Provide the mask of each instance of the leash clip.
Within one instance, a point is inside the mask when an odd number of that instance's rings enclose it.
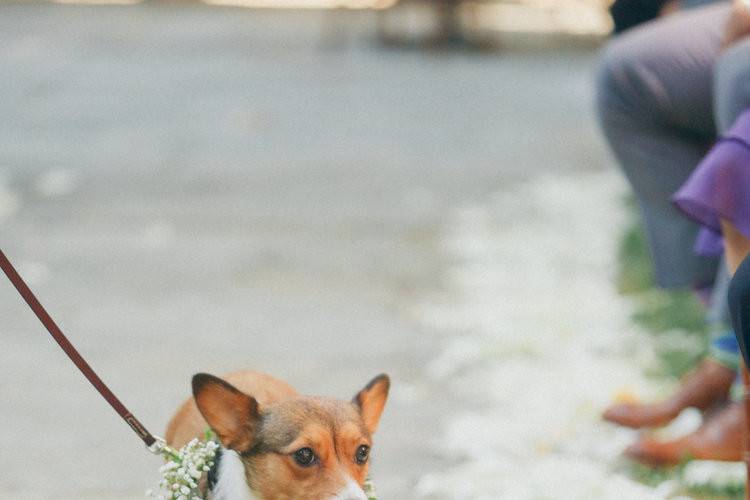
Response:
[[[147,450],[153,454],[158,455],[162,455],[166,448],[168,448],[166,441],[162,438],[154,435],[155,441],[151,445],[147,446]]]
[[[179,459],[181,453],[169,446],[163,438],[156,436],[154,436],[155,441],[151,445],[147,446],[147,450],[153,454],[159,456],[161,456],[167,459]]]

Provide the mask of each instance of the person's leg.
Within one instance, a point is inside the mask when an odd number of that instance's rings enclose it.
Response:
[[[726,219],[722,219],[722,234],[724,238],[725,248],[730,275],[734,275],[739,266],[750,253],[750,238],[737,229],[735,225]]]
[[[648,404],[618,404],[608,407],[603,414],[603,418],[608,421],[620,425],[633,428],[656,427],[665,425],[675,418],[685,409],[690,407],[705,411],[716,407],[726,402],[733,384],[736,378],[736,371],[715,359],[707,357],[695,369],[682,379],[678,388],[673,394],[664,400]]]
[[[643,439],[627,449],[625,453],[630,458],[651,466],[670,466],[677,465],[687,460],[694,459],[729,461],[740,461],[742,457],[742,440],[744,420],[744,412],[740,403],[733,403],[707,421],[696,431],[684,437],[671,441],[663,442],[649,438]]]
[[[730,278],[722,260],[708,304],[706,319],[710,334],[711,340],[707,357],[692,371],[684,377],[676,391],[664,400],[648,404],[616,404],[606,409],[603,415],[605,420],[632,428],[654,427],[666,424],[678,415],[684,409],[690,407],[706,410],[712,409],[726,402],[737,380],[736,376],[739,365],[739,349],[734,332],[729,327],[729,316],[726,298]]]
[[[695,255],[692,250],[698,226],[683,217],[670,203],[670,196],[687,178],[715,137],[712,100],[712,69],[719,55],[722,29],[728,10],[726,4],[696,9],[647,24],[613,40],[605,50],[599,72],[597,104],[602,128],[637,197],[645,225],[658,284],[667,287],[708,284],[716,277],[716,262]],[[710,361],[703,364],[684,380],[677,392],[665,401],[650,405],[616,405],[606,410],[604,419],[633,428],[666,424],[688,405],[705,409],[726,398],[735,374],[722,364]]]
[[[604,51],[597,81],[597,104],[600,123],[611,148],[635,192],[643,217],[658,284],[665,287],[704,285],[712,282],[716,273],[715,262],[695,255],[691,250],[698,227],[680,215],[669,202],[670,196],[687,178],[715,137],[712,97],[712,70],[719,54],[723,23],[728,13],[727,5],[712,5],[647,23],[613,39]]]
[[[727,300],[730,277],[726,264],[723,258],[717,272],[717,277],[713,288],[706,317],[706,321],[711,339],[708,357],[735,372],[739,369],[740,355],[738,344],[731,326]]]

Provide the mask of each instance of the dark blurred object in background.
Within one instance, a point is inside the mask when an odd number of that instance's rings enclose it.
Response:
[[[614,23],[613,33],[618,34],[638,25],[664,15],[682,10],[724,0],[616,0],[609,9]]]
[[[644,22],[651,20],[659,16],[663,8],[671,2],[667,0],[616,0],[610,9],[611,14],[614,22],[614,33],[617,34]]]

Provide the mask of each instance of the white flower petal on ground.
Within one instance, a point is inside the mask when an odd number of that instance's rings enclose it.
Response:
[[[4,179],[0,176],[0,222],[16,213],[20,207],[21,203],[20,195],[9,188]]]
[[[48,277],[50,272],[48,266],[42,262],[32,261],[21,261],[18,265],[18,273],[31,285],[38,285],[43,283]]]
[[[686,465],[683,474],[684,482],[688,484],[699,486],[710,484],[718,488],[732,486],[743,485],[745,481],[746,469],[746,465],[741,462],[726,462],[702,460],[694,460]]]
[[[143,228],[140,235],[140,241],[142,246],[147,249],[156,250],[168,248],[173,244],[176,238],[176,230],[175,225],[167,221],[159,220],[155,220]]]
[[[74,191],[78,183],[77,175],[71,169],[63,168],[54,168],[38,176],[35,183],[35,187],[38,193],[44,196],[51,197],[61,196],[69,194]]]

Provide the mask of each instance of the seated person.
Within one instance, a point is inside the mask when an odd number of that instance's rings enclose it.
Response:
[[[681,215],[670,203],[670,197],[687,179],[716,139],[718,131],[727,131],[739,114],[750,105],[750,43],[745,39],[750,32],[750,10],[744,1],[737,0],[698,8],[661,18],[630,30],[615,38],[606,49],[599,74],[597,103],[600,121],[606,137],[636,195],[643,218],[658,285],[666,288],[692,286],[698,289],[715,286],[709,317],[720,333],[726,306],[725,271],[717,270],[716,261],[693,253],[692,249],[699,227]],[[705,423],[712,425],[697,433],[692,442],[693,456],[722,459],[738,459],[741,453],[740,444],[735,438],[741,427],[736,404],[726,404],[739,358],[735,337],[732,331],[717,336],[712,345],[712,355],[685,379],[674,395],[665,401],[650,405],[618,405],[608,409],[604,416],[607,420],[635,428],[663,425],[675,417],[686,407],[705,409],[726,405]],[[684,458],[680,448],[655,449],[649,441],[637,443],[627,451],[630,455],[649,463],[673,463]]]

